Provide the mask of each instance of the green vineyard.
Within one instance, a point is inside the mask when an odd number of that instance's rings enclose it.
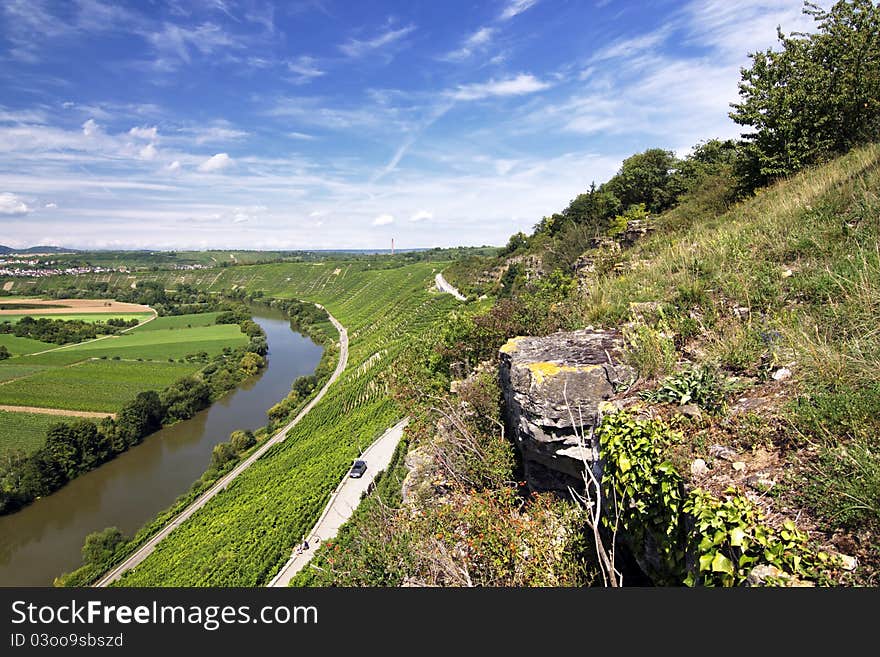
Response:
[[[334,261],[325,263],[300,263],[229,267],[221,271],[155,272],[144,276],[170,286],[181,283],[226,292],[242,288],[252,293],[260,290],[267,297],[296,298],[323,304],[349,331],[350,351],[347,369],[322,400],[290,433],[288,439],[274,448],[241,475],[225,490],[165,539],[147,559],[116,583],[123,586],[254,586],[266,583],[286,561],[292,547],[309,529],[355,457],[402,414],[388,395],[384,375],[411,338],[430,329],[458,303],[450,296],[433,292],[433,277],[443,263],[423,263],[383,270],[374,263]],[[115,284],[112,276],[95,280]]]

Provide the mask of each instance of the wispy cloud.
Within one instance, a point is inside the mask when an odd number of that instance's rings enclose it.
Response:
[[[394,222],[394,218],[393,215],[385,213],[375,217],[372,223],[373,226],[381,226],[388,225]]]
[[[371,39],[363,40],[355,39],[351,39],[345,43],[340,45],[339,48],[346,56],[353,58],[359,58],[369,53],[399,41],[415,30],[415,25],[410,25],[397,29],[387,29]]]
[[[288,137],[293,139],[307,141],[312,141],[318,138],[311,134],[300,132],[294,131],[286,133]]]
[[[188,64],[192,63],[192,54],[197,53],[204,55],[211,55],[223,50],[242,48],[242,44],[218,25],[211,23],[204,23],[194,28],[189,28],[171,23],[165,23],[162,30],[153,32],[147,36],[160,57],[155,63],[157,68],[175,68],[181,62]]]
[[[458,62],[468,59],[476,52],[484,50],[491,42],[496,30],[491,27],[482,27],[467,37],[459,48],[444,55],[440,59],[449,61]]]
[[[218,119],[202,125],[196,125],[179,128],[178,133],[193,141],[195,144],[200,145],[212,143],[225,143],[233,141],[238,141],[249,136],[250,133],[239,129],[235,127],[228,121]]]
[[[316,58],[309,56],[301,56],[296,59],[287,63],[287,66],[290,72],[296,75],[289,79],[296,84],[304,84],[309,82],[313,79],[325,75],[325,71],[318,68]]]
[[[549,88],[550,84],[537,78],[530,74],[520,74],[515,77],[506,79],[498,80],[493,79],[486,82],[462,85],[450,94],[455,100],[464,101],[478,100],[493,97],[513,96],[534,93]]]
[[[537,4],[538,0],[509,0],[499,17],[502,20],[508,20],[526,11],[536,4]]]

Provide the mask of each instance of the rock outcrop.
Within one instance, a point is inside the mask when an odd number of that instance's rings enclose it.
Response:
[[[525,477],[532,490],[548,490],[567,494],[570,486],[578,491],[584,487],[583,479],[585,463],[598,475],[598,446],[591,443],[591,430],[597,423],[599,404],[613,396],[618,386],[627,384],[634,376],[634,372],[620,361],[621,340],[617,332],[585,329],[539,337],[517,337],[507,342],[501,349],[500,383],[505,402],[505,418],[509,433],[521,453]]]

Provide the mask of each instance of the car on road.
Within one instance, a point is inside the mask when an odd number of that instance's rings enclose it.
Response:
[[[365,461],[361,460],[355,460],[350,471],[350,477],[354,478],[358,478],[362,476],[367,469],[367,465]]]

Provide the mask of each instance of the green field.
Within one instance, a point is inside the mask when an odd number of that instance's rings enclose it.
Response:
[[[28,413],[9,412],[0,410],[0,455],[10,450],[20,450],[30,454],[43,446],[48,427],[54,423],[76,419],[68,416]]]
[[[218,354],[225,348],[246,345],[247,338],[236,325],[212,325],[217,313],[211,313],[209,317],[186,316],[189,320],[168,322],[165,330],[131,332],[62,347],[5,335],[0,336],[6,339],[12,352],[52,349],[46,353],[19,355],[0,362],[0,404],[81,410],[114,412],[141,391],[149,389],[159,390],[179,378],[193,373],[201,367],[201,362],[171,363],[169,359],[180,361],[189,355],[204,352],[210,356]],[[186,328],[187,324],[211,324]]]
[[[152,313],[72,313],[68,314],[48,313],[42,313],[35,311],[18,314],[8,314],[0,315],[0,323],[6,322],[15,323],[25,317],[44,318],[68,321],[75,320],[93,323],[98,321],[105,322],[111,319],[121,319],[125,320],[136,319],[141,322],[152,316]]]
[[[267,582],[287,558],[291,547],[311,526],[359,450],[374,440],[403,414],[387,394],[383,375],[412,338],[425,332],[459,304],[449,295],[440,295],[430,291],[437,264],[423,263],[386,270],[373,265],[335,261],[321,264],[284,264],[228,268],[214,283],[215,290],[240,285],[275,296],[316,301],[325,305],[349,330],[350,348],[348,368],[320,402],[290,434],[288,440],[278,445],[158,546],[156,551],[120,581],[122,585],[206,585],[253,586]],[[188,281],[197,280],[204,273],[194,271]],[[216,272],[206,282],[215,281]]]
[[[195,370],[198,365],[163,362],[122,362],[98,360],[88,360],[70,367],[48,369],[28,377],[0,386],[0,404],[70,409],[74,410],[115,412],[126,402],[132,399],[141,391],[161,389]]]
[[[132,332],[137,332],[174,329],[210,326],[215,324],[216,318],[222,313],[216,312],[208,312],[210,313],[191,314],[159,317],[133,330]]]
[[[18,337],[11,334],[0,334],[0,345],[6,346],[9,352],[14,356],[33,353],[57,347],[57,345],[23,337]]]

